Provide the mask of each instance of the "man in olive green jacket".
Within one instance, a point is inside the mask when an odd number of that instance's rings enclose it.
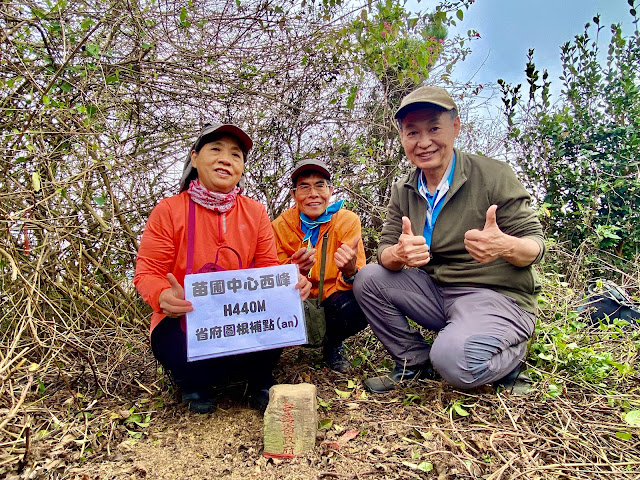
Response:
[[[534,329],[536,300],[540,287],[532,265],[542,259],[545,247],[540,222],[530,206],[530,197],[507,163],[453,149],[453,145],[460,129],[460,120],[455,102],[444,89],[428,86],[419,88],[405,97],[396,113],[402,144],[408,159],[416,167],[393,186],[378,251],[378,264],[367,265],[355,276],[354,293],[373,331],[395,360],[395,368],[389,375],[367,379],[364,384],[373,392],[387,392],[400,383],[413,378],[435,378],[435,372],[457,388],[471,388],[488,383],[505,385],[517,378],[526,350],[526,344]],[[432,345],[409,327],[407,317],[426,328],[438,332]]]

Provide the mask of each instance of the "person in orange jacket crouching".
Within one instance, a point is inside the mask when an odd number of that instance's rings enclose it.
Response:
[[[297,162],[291,175],[292,183],[291,195],[296,205],[284,212],[272,222],[276,240],[279,264],[296,263],[302,275],[308,276],[312,284],[310,297],[318,299],[323,241],[327,243],[322,300],[326,322],[326,334],[323,346],[323,356],[329,368],[342,373],[348,372],[352,364],[345,358],[343,341],[366,327],[367,321],[354,296],[352,287],[357,271],[365,265],[365,255],[361,235],[361,225],[359,217],[353,212],[341,208],[343,200],[329,204],[334,191],[328,166],[321,160],[312,159]]]
[[[281,353],[281,348],[187,362],[185,314],[194,310],[191,302],[185,300],[184,281],[186,274],[276,266],[278,262],[273,233],[265,207],[243,195],[239,185],[253,140],[235,125],[207,124],[201,131],[186,158],[179,194],[162,200],[152,211],[145,227],[138,253],[134,283],[141,296],[153,309],[151,320],[151,346],[154,355],[181,390],[183,402],[195,413],[210,413],[216,409],[218,388],[240,382],[246,383],[250,405],[263,411],[268,402],[268,389],[275,383],[272,373]],[[310,282],[300,274],[296,288],[300,288],[300,296],[304,301],[310,292]]]

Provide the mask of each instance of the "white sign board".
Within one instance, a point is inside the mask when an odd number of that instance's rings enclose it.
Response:
[[[195,361],[204,359],[303,344],[307,343],[304,313],[299,291],[295,288],[298,278],[297,266],[291,265],[185,275],[185,299],[192,303],[194,311],[187,314],[186,320],[187,350],[188,361]]]

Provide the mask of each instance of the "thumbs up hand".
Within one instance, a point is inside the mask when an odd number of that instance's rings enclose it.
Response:
[[[412,231],[410,219],[404,215],[402,218],[402,231],[397,244],[393,247],[394,251],[393,254],[396,260],[409,267],[418,267],[427,264],[430,260],[431,256],[429,248],[426,244],[426,239],[422,236],[414,235]]]
[[[485,224],[483,230],[473,229],[466,232],[464,241],[466,249],[475,260],[481,263],[489,263],[496,259],[505,255],[507,248],[505,242],[508,236],[501,231],[497,223],[496,215],[497,205],[493,205],[487,210]]]
[[[413,231],[412,233],[411,223],[409,218],[403,215],[402,220],[402,224],[403,222],[402,229],[402,233],[403,235],[414,236]]]
[[[361,236],[357,236],[350,244],[342,243],[335,253],[334,256],[334,260],[337,267],[346,278],[353,276],[357,270],[356,260],[357,262],[358,245],[361,239]]]
[[[167,273],[167,279],[171,287],[162,291],[160,294],[158,299],[160,308],[162,312],[171,317],[179,317],[194,310],[190,301],[185,300],[185,294],[183,288],[172,273]]]

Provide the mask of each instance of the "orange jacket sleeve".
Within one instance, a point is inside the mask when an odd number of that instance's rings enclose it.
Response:
[[[134,279],[134,284],[145,302],[151,306],[154,312],[160,312],[158,298],[161,292],[170,287],[166,274],[173,271],[176,255],[176,249],[173,241],[174,235],[169,202],[161,201],[153,210],[148,220],[143,233],[138,254]]]

